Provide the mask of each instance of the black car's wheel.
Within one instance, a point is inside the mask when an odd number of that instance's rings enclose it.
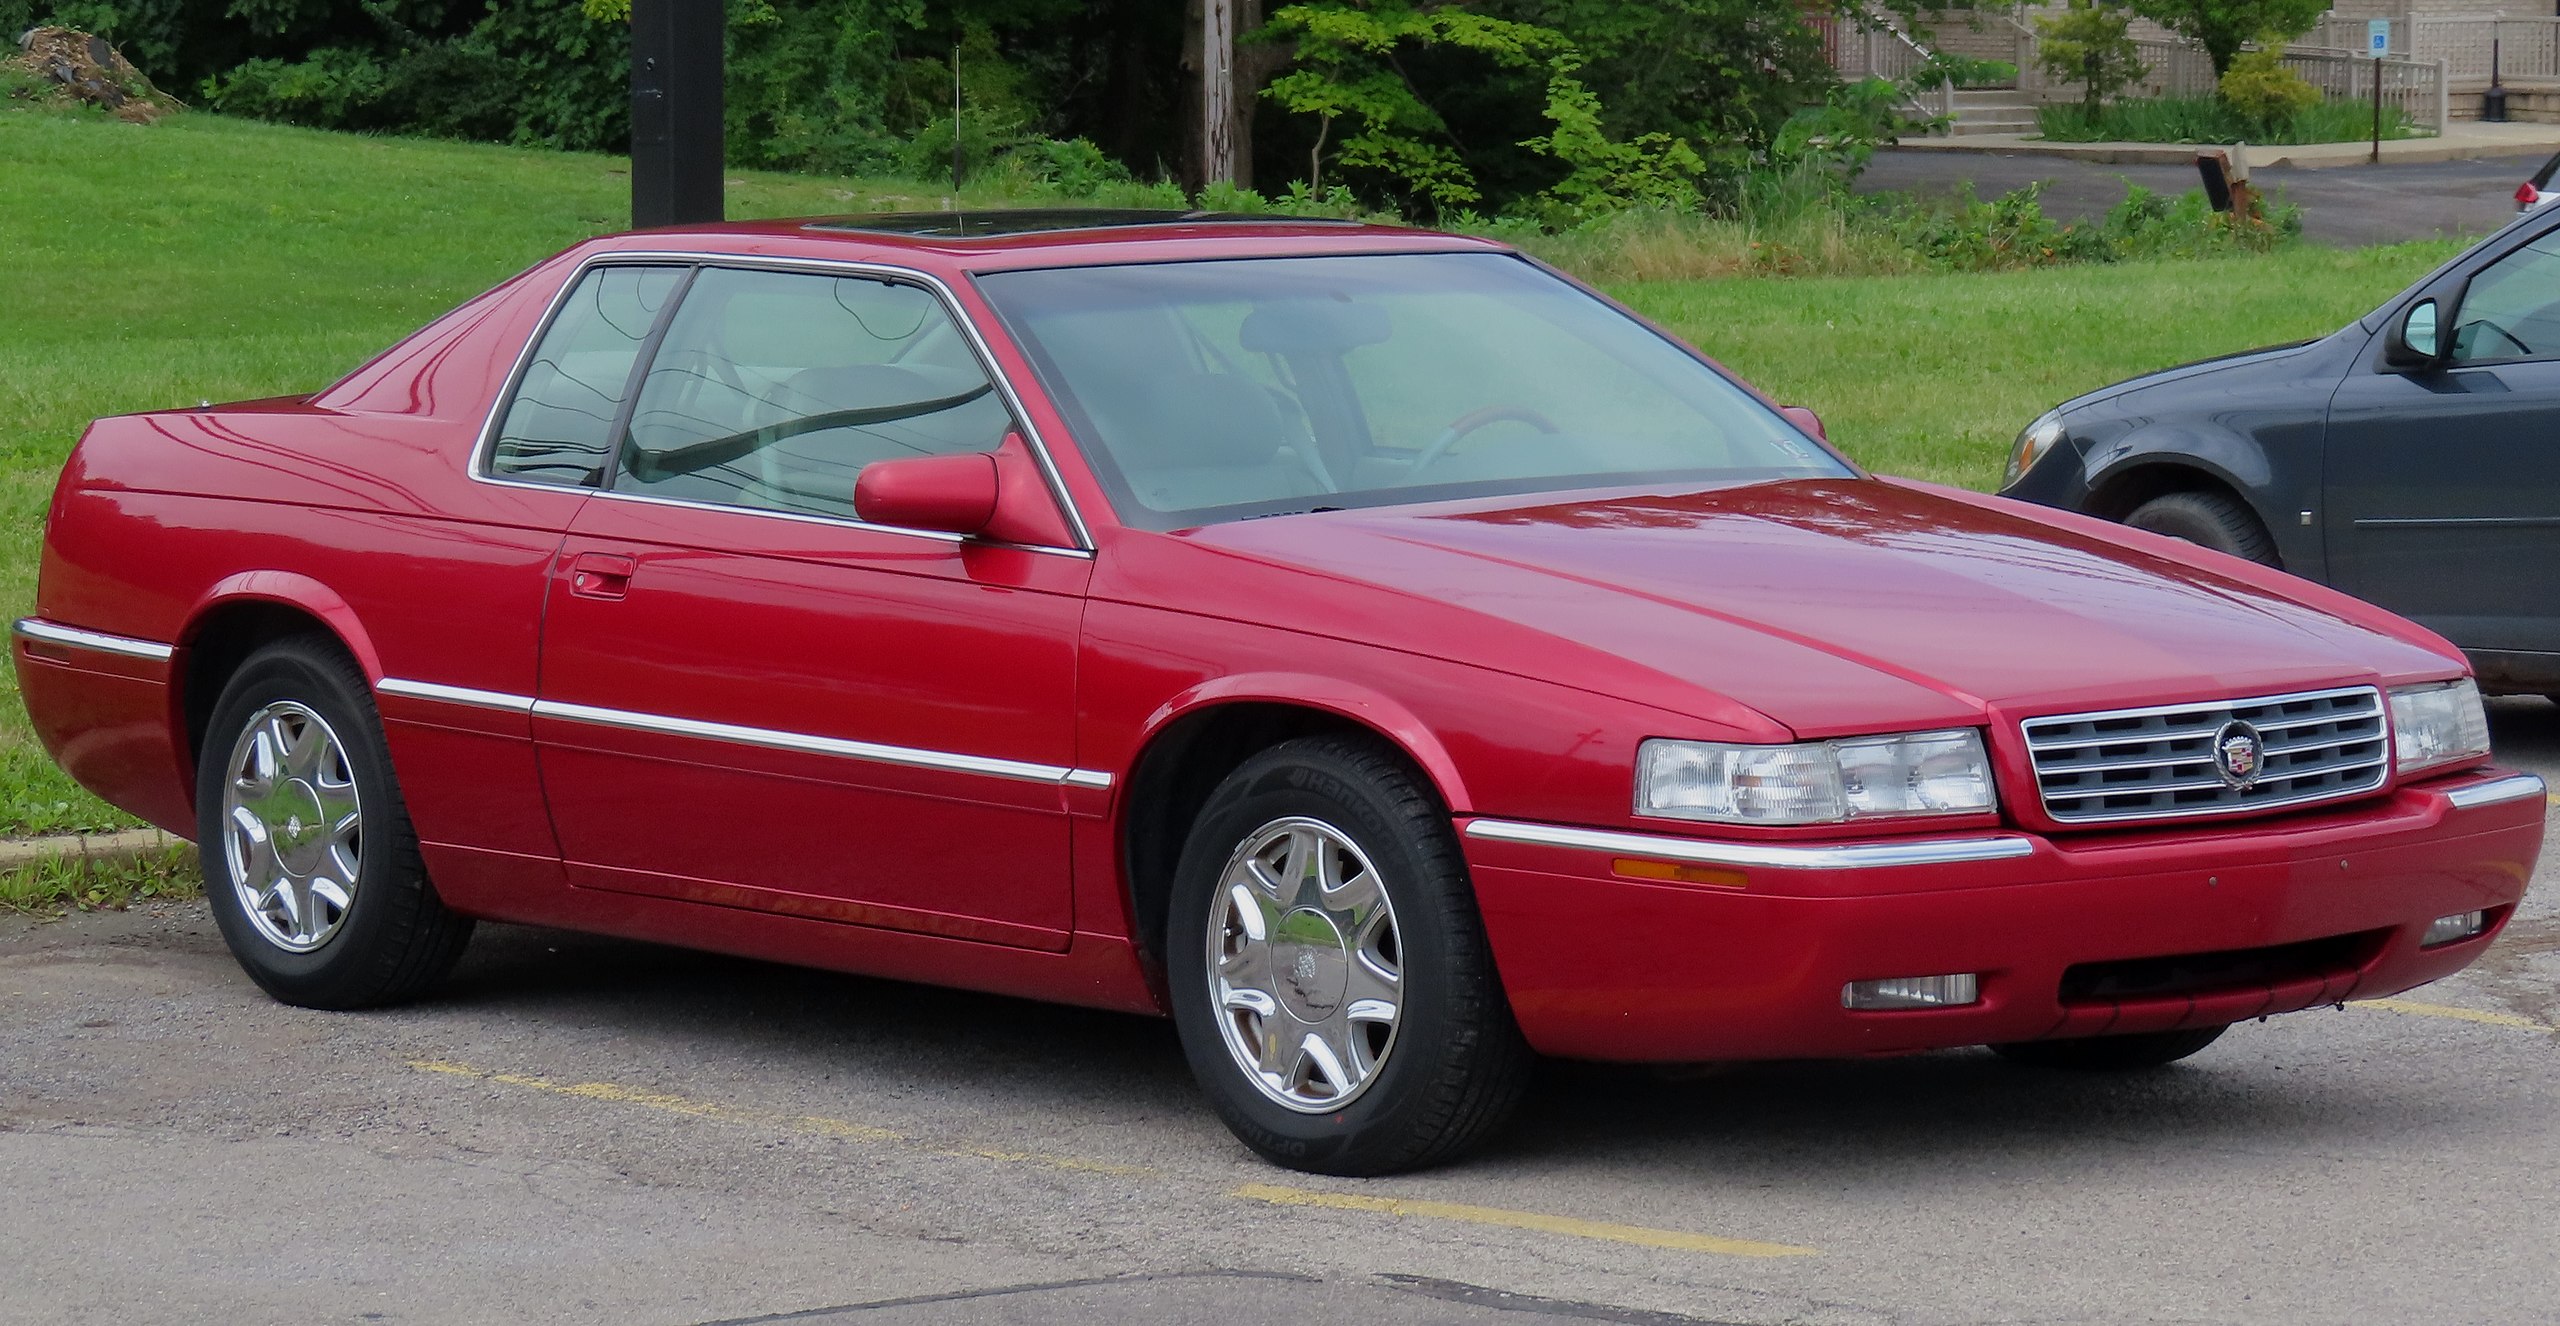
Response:
[[[2212,492],[2192,491],[2166,494],[2141,504],[2123,519],[2126,525],[2191,542],[2214,550],[2270,566],[2279,564],[2273,539],[2252,511],[2232,497]]]
[[[255,982],[283,1003],[344,1010],[393,1002],[418,994],[450,968],[470,936],[472,922],[444,908],[424,873],[364,675],[331,641],[298,637],[270,645],[248,658],[225,686],[206,730],[198,771],[199,840],[208,897],[228,947]]]
[[[1279,1165],[1328,1174],[1373,1176],[1448,1160],[1498,1129],[1518,1102],[1532,1058],[1513,1021],[1476,911],[1459,847],[1445,813],[1400,758],[1370,742],[1326,736],[1290,741],[1250,758],[1214,791],[1195,822],[1178,866],[1167,943],[1174,1016],[1190,1066],[1222,1119],[1247,1145]]]
[[[1994,1045],[1989,1048],[2010,1061],[2035,1067],[2089,1071],[2129,1071],[2160,1067],[2200,1052],[2224,1034],[2228,1026],[2220,1025],[2186,1030],[2060,1039]]]

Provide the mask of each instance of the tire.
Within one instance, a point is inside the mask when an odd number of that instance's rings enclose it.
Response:
[[[2010,1061],[2032,1067],[2085,1071],[2135,1071],[2160,1067],[2191,1056],[2213,1043],[2228,1030],[2227,1024],[2195,1029],[2047,1040],[1995,1045],[1988,1048]]]
[[[1365,1177],[1448,1161],[1486,1139],[1506,1122],[1523,1093],[1533,1057],[1517,1030],[1487,944],[1459,847],[1445,811],[1401,758],[1372,741],[1318,736],[1285,742],[1250,758],[1214,790],[1195,821],[1178,865],[1166,940],[1173,1015],[1190,1066],[1217,1113],[1241,1141],[1273,1163],[1308,1172]]]
[[[2252,511],[2232,497],[2218,492],[2188,491],[2167,494],[2144,503],[2123,518],[2125,524],[2270,566],[2280,565],[2273,539]]]
[[[319,1009],[353,1009],[398,1002],[420,993],[449,971],[470,938],[472,921],[445,908],[425,875],[365,677],[333,640],[296,636],[252,653],[226,683],[208,724],[198,768],[197,813],[207,897],[227,945],[247,974],[272,997],[289,1004]]]

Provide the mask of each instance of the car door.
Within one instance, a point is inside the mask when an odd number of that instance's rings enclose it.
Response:
[[[2332,584],[2421,622],[2471,650],[2560,654],[2560,232],[2546,228],[2476,271],[2444,320],[2451,338],[2440,364],[2401,371],[2384,364],[2379,336],[2367,364],[2343,381],[2332,402],[2324,465],[2325,536]]]
[[[630,407],[610,480],[574,521],[548,597],[536,734],[548,797],[573,884],[1022,946],[1063,949],[1071,924],[1065,789],[1073,774],[1074,660],[1090,557],[1073,547],[1037,548],[865,525],[852,511],[854,479],[864,465],[888,457],[996,450],[1014,428],[1008,405],[943,300],[925,285],[889,275],[706,266],[669,317]]]

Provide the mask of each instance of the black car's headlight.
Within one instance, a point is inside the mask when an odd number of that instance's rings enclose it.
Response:
[[[1637,761],[1635,810],[1638,815],[1738,824],[1803,825],[1873,817],[1981,813],[1996,808],[1993,780],[1979,731],[1956,729],[1904,735],[1851,738],[1771,746],[1650,739],[1641,744]]]
[[[2028,425],[2014,441],[2007,463],[2002,484],[2004,488],[2014,484],[2066,435],[2058,410],[2047,412]]]

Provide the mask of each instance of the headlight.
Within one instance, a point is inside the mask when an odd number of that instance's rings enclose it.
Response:
[[[2065,432],[2058,411],[2049,411],[2032,422],[2015,440],[2005,469],[2002,487],[2013,485],[2043,456],[2063,439]]]
[[[2397,772],[2403,776],[2439,765],[2485,755],[2490,751],[2489,735],[2480,693],[2472,680],[2393,689],[2389,694]]]
[[[1962,729],[1896,736],[1855,738],[1779,746],[1737,745],[1658,739],[1643,741],[1637,760],[1635,810],[1641,815],[1755,825],[1801,825],[1879,816],[1959,814],[1990,811],[1996,804],[1989,766],[1978,731]]]

